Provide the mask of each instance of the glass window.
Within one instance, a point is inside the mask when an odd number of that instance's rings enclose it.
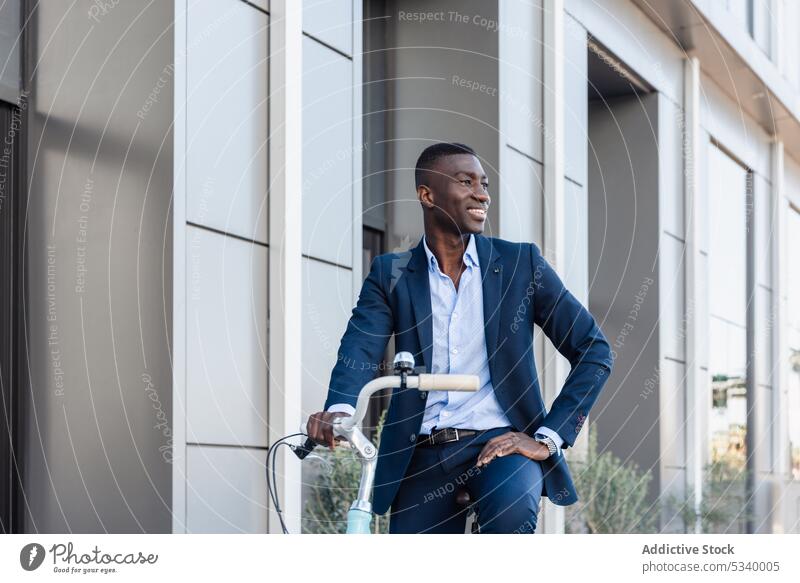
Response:
[[[789,253],[787,263],[787,280],[786,291],[788,300],[786,318],[787,327],[788,365],[787,379],[788,383],[788,422],[791,463],[790,468],[793,479],[800,479],[800,263],[796,254],[800,247],[800,209],[792,207],[787,222],[787,249]]]
[[[711,381],[711,413],[709,422],[710,460],[712,464],[721,464],[728,470],[741,473],[746,467],[745,439],[747,427],[746,370],[747,366],[746,345],[747,218],[746,214],[748,175],[747,171],[713,144],[710,149],[709,218],[710,229],[708,250],[709,304],[710,323],[709,342],[709,370]]]

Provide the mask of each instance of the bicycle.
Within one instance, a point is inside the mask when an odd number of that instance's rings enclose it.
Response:
[[[363,386],[359,393],[354,414],[349,417],[338,417],[333,422],[334,436],[344,439],[354,451],[361,463],[361,475],[357,497],[350,506],[347,516],[347,534],[370,534],[372,519],[372,505],[370,499],[373,486],[378,453],[376,448],[361,430],[361,424],[366,414],[370,398],[375,393],[384,389],[416,389],[422,391],[434,391],[439,390],[476,392],[479,388],[479,378],[475,375],[453,374],[414,374],[415,363],[413,355],[408,352],[400,352],[395,357],[393,363],[394,375],[376,378]],[[280,439],[269,448],[267,455],[267,480],[268,490],[284,533],[288,533],[283,520],[277,494],[275,490],[274,460],[277,447],[282,444],[291,448],[300,460],[304,460],[318,444],[308,437],[304,422],[300,432]],[[306,443],[299,446],[286,443],[287,439],[301,435],[307,437]],[[272,465],[272,485],[270,481],[270,465]]]

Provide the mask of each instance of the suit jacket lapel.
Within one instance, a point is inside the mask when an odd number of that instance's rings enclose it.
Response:
[[[411,257],[407,266],[408,276],[406,280],[414,312],[416,328],[423,357],[426,372],[431,372],[432,354],[432,316],[427,256],[425,252],[422,239],[419,243],[411,252]]]
[[[475,235],[482,279],[484,322],[486,344],[490,367],[494,359],[494,355],[497,349],[499,326],[501,311],[502,265],[499,261],[500,257],[491,240],[481,235]]]

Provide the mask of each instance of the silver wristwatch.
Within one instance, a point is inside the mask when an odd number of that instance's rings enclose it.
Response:
[[[534,440],[545,445],[548,449],[550,456],[553,456],[557,454],[558,449],[553,439],[546,435],[541,433],[534,433]]]

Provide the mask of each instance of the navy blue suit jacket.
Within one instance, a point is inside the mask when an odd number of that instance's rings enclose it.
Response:
[[[475,235],[482,276],[485,334],[492,382],[497,399],[516,430],[532,435],[543,424],[563,437],[563,449],[572,445],[612,369],[610,346],[591,315],[567,289],[534,243],[518,243]],[[374,259],[341,342],[338,359],[331,376],[325,408],[337,403],[356,404],[358,391],[380,371],[387,342],[394,333],[396,351],[409,351],[429,373],[432,359],[432,327],[430,294],[426,256],[421,239],[416,247],[403,253],[387,253]],[[384,514],[390,507],[407,468],[422,421],[425,401],[417,390],[393,391],[381,439],[373,499],[374,512]],[[533,340],[534,323],[540,327],[571,365],[571,371],[548,413],[543,400],[534,361]],[[578,499],[564,456],[552,456],[543,462],[544,495],[557,505],[570,505]]]

